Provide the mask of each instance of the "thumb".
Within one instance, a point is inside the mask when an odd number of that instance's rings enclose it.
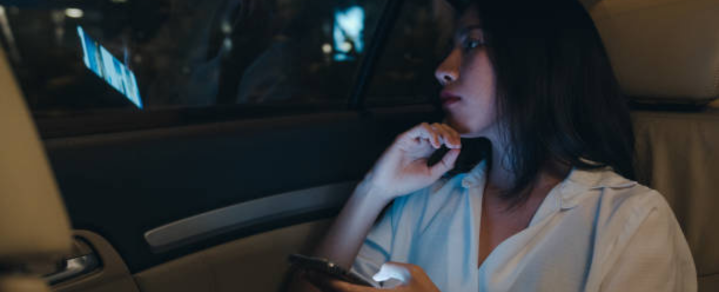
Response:
[[[461,149],[452,149],[446,153],[443,157],[441,161],[437,163],[430,167],[430,174],[434,177],[439,177],[453,168]]]

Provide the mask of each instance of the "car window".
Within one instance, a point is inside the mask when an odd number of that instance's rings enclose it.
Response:
[[[195,107],[318,104],[346,104],[358,63],[374,31],[382,6],[379,0],[350,1],[252,0],[154,0],[62,1],[35,0],[0,2],[0,38],[29,105],[36,117],[52,117],[81,112],[101,112],[105,110],[141,111]]]
[[[406,0],[404,5],[389,37],[383,53],[378,60],[375,74],[370,82],[364,104],[368,106],[391,106],[405,104],[427,103],[436,98],[440,88],[434,77],[434,71],[448,51],[452,25],[454,21],[453,10],[445,0]]]

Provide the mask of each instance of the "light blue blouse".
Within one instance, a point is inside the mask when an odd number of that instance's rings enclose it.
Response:
[[[539,207],[527,228],[507,239],[494,249],[478,269],[478,245],[482,198],[485,180],[485,163],[481,163],[470,172],[438,181],[426,188],[397,199],[369,233],[351,270],[371,279],[385,261],[410,263],[420,266],[440,290],[445,292],[470,291],[696,291],[696,271],[687,243],[671,210],[663,197],[657,192],[622,177],[608,169],[593,171],[573,169],[565,180],[553,188]]]

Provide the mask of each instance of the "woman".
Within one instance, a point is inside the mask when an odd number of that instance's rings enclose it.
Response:
[[[384,266],[397,268],[405,279],[395,290],[416,291],[696,291],[696,274],[689,249],[673,214],[660,193],[632,181],[633,135],[628,110],[592,21],[579,3],[573,0],[539,1],[479,1],[467,6],[458,22],[452,51],[439,66],[435,75],[444,88],[441,95],[446,116],[445,123],[421,124],[400,135],[360,183],[315,253],[370,278]],[[460,137],[483,137],[492,142],[492,156],[467,173],[442,177],[452,168],[462,148]],[[304,277],[324,291],[376,291],[309,273]],[[427,157],[442,145],[451,149],[438,164],[427,166]],[[384,206],[393,203],[375,224]]]

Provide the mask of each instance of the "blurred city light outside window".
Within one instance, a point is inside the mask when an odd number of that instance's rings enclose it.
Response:
[[[364,31],[364,22],[365,16],[363,7],[353,6],[343,10],[339,10],[335,12],[334,26],[333,30],[334,44],[336,53],[334,55],[334,60],[338,61],[353,60],[355,59],[355,55],[362,53],[364,45],[362,35]]]
[[[438,95],[440,87],[434,76],[435,69],[446,55],[454,21],[454,11],[445,0],[405,0],[398,19],[397,19],[384,50],[383,54],[378,58],[375,73],[370,82],[364,104],[369,107],[377,107],[438,102]]]
[[[65,2],[46,0],[35,0],[28,2],[13,1],[0,3],[0,39],[29,105],[36,117],[68,116],[86,112],[156,110],[225,106],[286,105],[332,105],[345,106],[366,44],[371,39],[385,1],[375,0],[305,1],[295,0],[124,0],[101,1],[87,0]],[[98,46],[103,71],[92,71],[78,27]]]

